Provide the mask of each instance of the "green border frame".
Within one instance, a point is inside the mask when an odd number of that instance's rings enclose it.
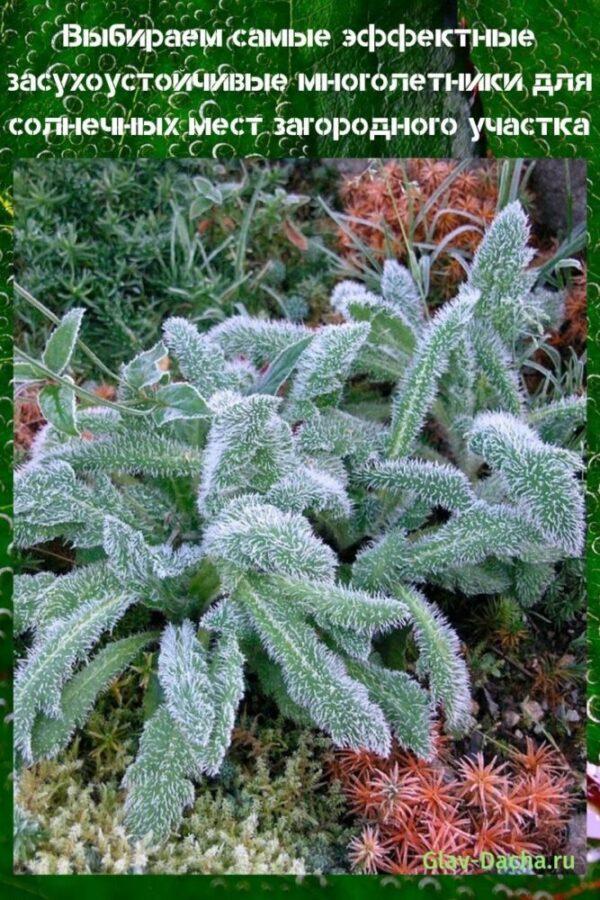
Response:
[[[542,891],[563,896],[599,887],[600,866],[592,866],[585,877],[569,876],[558,878],[515,876],[506,879],[488,876],[419,878],[415,877],[336,876],[325,879],[276,877],[145,876],[132,882],[131,876],[73,876],[12,876],[10,771],[11,761],[10,728],[0,725],[0,889],[8,898],[32,895],[44,898],[85,896],[120,898],[159,898],[176,891],[182,899],[246,892],[263,896],[278,890],[297,897],[363,897],[379,895],[381,891],[402,889],[404,897],[431,895],[493,897],[502,885],[504,892],[530,895]],[[590,658],[589,663],[589,754],[597,760],[600,747],[600,426],[600,311],[599,278],[600,222],[599,135],[595,124],[591,138],[584,142],[488,137],[490,151],[496,156],[582,156],[588,158],[589,266],[588,304],[590,325],[588,442],[590,454],[587,488],[589,516],[588,572]],[[536,51],[474,51],[474,62],[481,70],[514,71],[517,66],[529,75],[538,70],[556,71],[561,66],[576,72],[585,64],[593,65],[598,75],[598,38],[599,0],[465,0],[458,6],[470,25],[530,27],[537,33],[539,43]],[[0,148],[0,440],[4,455],[0,461],[0,584],[3,607],[10,604],[9,518],[12,506],[10,365],[12,338],[10,277],[12,161],[15,155],[30,155],[14,142]],[[483,97],[486,115],[547,114],[562,98],[496,95]],[[0,619],[0,716],[11,707],[10,673],[12,657],[8,615]],[[5,0],[0,11],[0,49],[7,53],[16,37],[10,26],[18,19],[19,7],[32,8],[36,4]],[[415,3],[395,3],[396,18],[411,21]],[[367,20],[376,16],[375,4],[356,0],[357,12]],[[589,98],[576,96],[565,100],[575,116],[589,103]],[[373,155],[374,147],[352,148],[355,155]],[[385,155],[401,155],[398,148],[389,145]],[[331,155],[330,148],[318,146],[315,153]],[[293,0],[289,0],[290,18],[295,10]],[[344,146],[337,155],[350,155]],[[157,149],[156,156],[164,155],[164,148]],[[207,6],[199,0],[194,5]]]

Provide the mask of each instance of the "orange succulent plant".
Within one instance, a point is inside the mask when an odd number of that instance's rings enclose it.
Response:
[[[468,872],[479,872],[477,857],[483,852],[504,855],[556,853],[565,843],[567,817],[573,801],[573,780],[561,755],[547,744],[537,745],[528,737],[523,750],[514,751],[509,760],[488,759],[481,753],[454,760],[447,755],[426,762],[396,747],[388,759],[346,750],[338,753],[332,764],[332,774],[341,781],[351,811],[362,822],[362,831],[349,842],[349,858],[353,869],[366,873],[417,874],[426,871],[423,861],[424,854],[459,855],[470,858]]]

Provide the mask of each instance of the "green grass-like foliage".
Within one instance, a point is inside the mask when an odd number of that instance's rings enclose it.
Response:
[[[237,161],[140,159],[127,162],[115,159],[58,161],[22,160],[15,170],[15,269],[19,282],[58,315],[73,307],[85,307],[84,336],[112,369],[153,340],[165,315],[175,312],[192,316],[202,330],[242,308],[252,315],[264,309],[291,321],[301,320],[323,308],[333,281],[311,198],[294,189],[294,174],[299,170],[284,164],[264,165]],[[47,332],[47,320],[32,307],[19,307],[15,326],[22,344],[37,352]],[[328,180],[324,169],[313,172],[313,180],[327,188]]]
[[[423,591],[439,585],[469,593],[512,593],[529,605],[540,597],[557,562],[580,555],[584,536],[579,456],[559,445],[581,421],[563,402],[553,415],[531,417],[517,364],[522,343],[547,325],[529,264],[527,221],[518,203],[498,215],[476,255],[467,285],[431,319],[408,273],[392,260],[385,264],[381,298],[348,281],[337,288],[332,301],[348,321],[313,330],[287,322],[233,316],[203,335],[181,317],[165,321],[163,339],[122,368],[116,401],[100,407],[68,377],[81,317],[72,311],[54,331],[41,361],[18,353],[17,374],[24,381],[46,381],[55,402],[47,405],[48,420],[16,482],[17,543],[25,548],[58,537],[95,559],[65,575],[22,575],[16,580],[16,617],[31,646],[18,668],[15,692],[15,742],[25,762],[54,754],[85,717],[110,672],[126,664],[135,648],[125,646],[106,659],[106,635],[132,606],[143,604],[163,627],[157,659],[158,690],[141,735],[137,757],[125,775],[127,822],[131,835],[164,840],[194,799],[194,781],[220,772],[250,671],[287,714],[320,727],[339,747],[366,748],[386,756],[393,738],[422,757],[431,755],[431,720],[441,710],[448,732],[461,735],[470,725],[469,679],[455,632]],[[350,381],[355,395],[368,378],[380,378],[388,358],[404,372],[387,401],[381,393],[376,417],[362,416],[360,402],[344,408]],[[419,657],[414,672],[385,668],[373,644],[379,633],[409,628]],[[71,686],[77,678],[85,688],[85,697]]]

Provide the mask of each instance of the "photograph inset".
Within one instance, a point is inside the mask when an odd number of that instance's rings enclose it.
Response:
[[[15,171],[15,625],[19,661],[15,673],[15,872],[33,874],[460,874],[581,872],[584,864],[585,660],[584,502],[586,293],[584,164],[566,160],[87,160],[20,160]]]

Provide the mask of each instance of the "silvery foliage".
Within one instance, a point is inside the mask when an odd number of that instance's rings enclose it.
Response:
[[[525,605],[539,601],[558,561],[582,553],[583,513],[579,455],[564,446],[581,423],[584,402],[578,397],[530,410],[517,362],[523,341],[551,325],[534,289],[526,217],[516,203],[498,215],[475,256],[467,282],[453,301],[431,316],[408,271],[393,260],[385,263],[380,297],[349,281],[337,286],[332,302],[347,322],[312,330],[300,325],[235,316],[204,334],[180,317],[165,321],[163,340],[122,368],[117,403],[109,408],[74,401],[74,384],[65,376],[81,316],[72,315],[55,330],[42,369],[17,361],[17,375],[30,382],[55,373],[61,394],[16,481],[16,543],[24,548],[58,537],[95,559],[60,577],[46,572],[16,578],[15,621],[31,647],[17,669],[14,741],[25,762],[56,754],[85,720],[97,695],[157,633],[144,633],[112,642],[109,633],[131,607],[142,604],[162,626],[156,666],[157,700],[146,720],[137,756],[125,775],[127,822],[131,835],[163,840],[193,800],[194,780],[219,773],[245,689],[245,671],[253,671],[284,713],[314,723],[338,745],[389,754],[393,737],[422,757],[431,755],[431,719],[441,711],[448,732],[462,734],[470,725],[469,679],[455,632],[425,593],[434,585],[470,593],[513,592]],[[344,407],[348,381],[365,376],[396,383],[383,417],[372,418]],[[411,629],[419,657],[414,673],[385,668],[372,643],[379,634],[400,628]],[[432,433],[441,434],[446,457],[433,448]],[[355,563],[340,570],[339,551]]]

